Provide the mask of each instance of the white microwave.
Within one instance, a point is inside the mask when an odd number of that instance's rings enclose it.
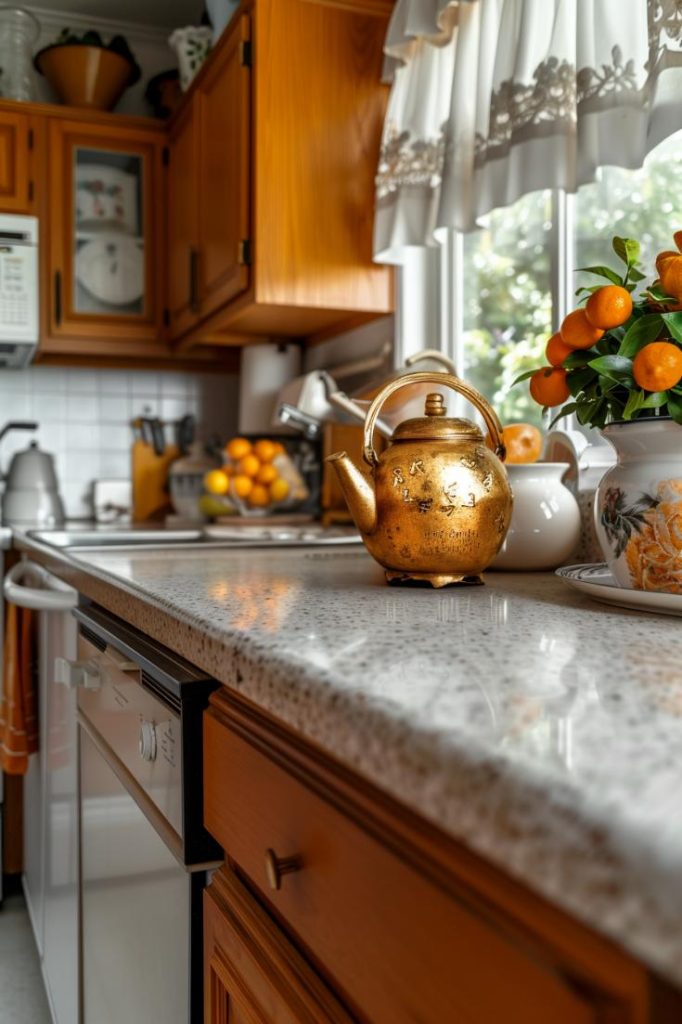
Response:
[[[39,340],[38,293],[38,222],[36,217],[1,214],[0,219],[0,368],[24,368],[31,360]]]

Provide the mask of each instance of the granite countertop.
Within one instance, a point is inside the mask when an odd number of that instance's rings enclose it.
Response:
[[[194,550],[80,552],[69,557],[92,577],[144,599],[144,621],[134,623],[271,712],[428,819],[570,913],[612,938],[678,984],[682,984],[682,633],[678,619],[621,610],[593,603],[550,574],[487,574],[485,586],[444,590],[388,588],[381,571],[364,551],[316,550]]]

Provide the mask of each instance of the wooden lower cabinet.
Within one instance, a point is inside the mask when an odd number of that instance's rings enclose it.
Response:
[[[205,1024],[351,1024],[352,1019],[229,868],[225,867],[217,872],[204,897],[205,1019]]]
[[[220,870],[206,896],[206,1023],[353,1020],[376,1024],[678,1024],[682,1019],[682,997],[613,943],[585,927],[475,855],[227,689],[214,693],[204,719],[204,812],[206,826],[226,851],[229,867]]]

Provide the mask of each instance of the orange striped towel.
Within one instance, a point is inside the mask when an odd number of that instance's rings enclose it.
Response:
[[[33,640],[34,616],[30,611],[8,604],[6,608],[6,621],[3,666],[3,689],[0,710],[0,766],[7,774],[22,775],[27,772],[29,755],[38,750],[38,723],[33,660]]]

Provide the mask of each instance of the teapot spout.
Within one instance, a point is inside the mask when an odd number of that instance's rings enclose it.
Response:
[[[325,461],[332,465],[336,473],[351,514],[361,534],[370,535],[374,532],[376,525],[376,502],[375,493],[371,485],[357,468],[345,452],[337,452],[327,457]]]

